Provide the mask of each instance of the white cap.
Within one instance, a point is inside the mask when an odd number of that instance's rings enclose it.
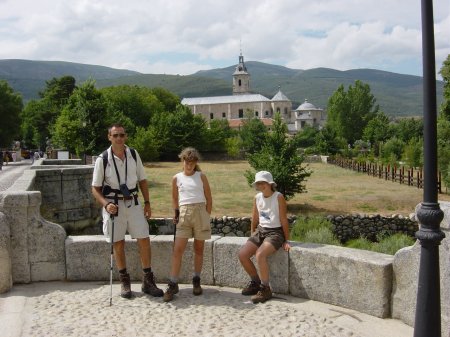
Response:
[[[270,172],[266,171],[258,171],[255,176],[255,180],[252,184],[253,187],[257,182],[266,182],[274,186],[275,187],[277,186],[275,182],[274,183],[272,175]]]

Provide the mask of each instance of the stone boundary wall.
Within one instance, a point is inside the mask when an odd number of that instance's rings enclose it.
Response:
[[[345,242],[351,239],[356,239],[362,237],[369,239],[367,240],[375,241],[378,234],[389,233],[403,233],[413,237],[418,229],[418,223],[415,219],[415,217],[405,217],[401,215],[394,215],[390,217],[386,217],[379,215],[330,215],[326,217],[333,224],[333,232],[341,242]]]

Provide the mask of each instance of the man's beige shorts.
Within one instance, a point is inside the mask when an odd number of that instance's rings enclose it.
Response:
[[[207,240],[211,238],[211,233],[210,216],[206,210],[206,203],[194,203],[196,204],[180,205],[180,212],[179,221],[176,227],[176,237],[183,238],[193,238],[199,240]]]

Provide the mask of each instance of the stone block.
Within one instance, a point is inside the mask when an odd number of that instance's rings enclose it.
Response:
[[[170,275],[173,244],[173,235],[159,235],[151,239],[152,255],[152,265],[156,275],[158,282],[167,282]],[[214,285],[213,248],[214,242],[221,238],[218,236],[214,236],[209,240],[205,240],[203,263],[201,278],[203,284]],[[183,256],[181,269],[179,277],[179,283],[191,283],[192,279],[194,258],[193,249],[193,239],[189,239],[187,246]]]
[[[65,261],[58,262],[33,262],[30,267],[31,273],[31,278],[32,282],[45,281],[50,281],[65,280],[66,276],[66,270]]]
[[[0,212],[0,294],[9,291],[12,287],[13,283],[12,282],[11,252],[10,247],[10,235],[9,224],[6,217],[4,213]]]
[[[66,267],[67,279],[71,281],[94,281],[99,280],[104,281],[109,280],[110,276],[111,243],[107,242],[105,235],[91,235],[87,236],[68,236],[65,242]],[[125,239],[125,252],[126,256],[127,270],[130,274],[132,280],[141,280],[142,272],[137,243],[138,242],[127,235]],[[118,280],[118,272],[113,259],[113,276],[114,280]]]
[[[393,270],[394,274],[392,301],[392,317],[400,320],[412,326],[414,325],[416,307],[420,260],[421,246],[418,240],[414,246],[401,249],[394,256]],[[440,277],[441,317],[442,336],[450,336],[450,202],[444,202],[440,201],[440,207],[445,214],[440,226],[446,237],[442,241],[439,247]],[[420,205],[416,206],[416,213]]]
[[[223,286],[228,286],[237,288],[241,288],[245,286],[250,278],[243,268],[239,260],[238,255],[239,250],[246,242],[248,238],[244,237],[223,237],[214,242],[214,276],[216,285]],[[270,283],[273,291],[282,294],[287,294],[289,291],[289,254],[280,248],[277,252],[268,258],[270,273]],[[254,257],[253,261],[256,265]]]
[[[352,309],[383,318],[390,316],[390,311],[392,283],[392,268],[393,256],[367,251],[327,245],[311,244],[295,244],[291,249],[289,254],[290,262],[290,293],[295,296],[314,300]]]

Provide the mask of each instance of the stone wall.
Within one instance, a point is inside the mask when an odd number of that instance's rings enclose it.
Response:
[[[380,215],[330,215],[326,217],[333,224],[333,232],[341,242],[345,242],[351,239],[356,239],[362,237],[375,241],[378,234],[389,233],[389,234],[398,233],[403,233],[413,237],[418,229],[418,223],[413,219],[408,218],[401,215],[394,215],[390,217],[384,217]]]
[[[214,217],[210,219],[212,235],[227,236],[248,237],[250,234],[250,230],[251,218],[247,217],[237,217],[223,216],[221,217]],[[174,230],[173,222],[173,218],[154,218],[149,221],[150,229],[151,234],[162,235],[173,234]],[[294,214],[287,217],[290,228],[295,222],[297,218]]]

